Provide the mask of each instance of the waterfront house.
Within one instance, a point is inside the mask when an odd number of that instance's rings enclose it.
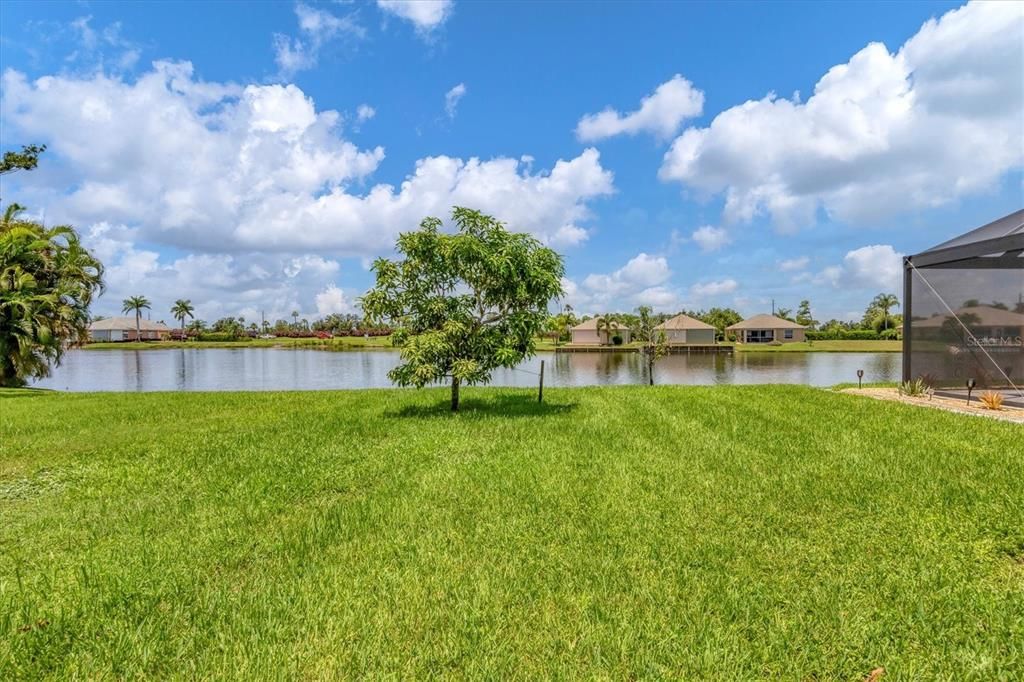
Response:
[[[727,332],[735,333],[737,343],[767,343],[778,342],[782,343],[801,342],[805,340],[805,326],[769,314],[759,314],[726,328]]]
[[[111,317],[92,322],[89,327],[89,335],[90,341],[114,341],[112,342],[143,340],[159,340],[166,337],[170,334],[170,329],[163,323],[143,319],[139,321],[139,339],[136,338],[136,321],[134,317]]]
[[[716,330],[713,326],[684,314],[680,314],[654,327],[654,338],[658,339],[659,333],[664,332],[666,342],[673,345],[713,345],[715,341]]]
[[[609,339],[609,333],[604,329],[598,330],[599,317],[595,317],[578,324],[570,330],[572,343],[579,345],[607,345],[613,343],[614,336],[620,336],[625,344],[630,342],[630,332],[629,328],[614,321],[611,322],[612,332]]]

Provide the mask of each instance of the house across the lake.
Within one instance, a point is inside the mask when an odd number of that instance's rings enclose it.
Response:
[[[615,336],[620,336],[623,343],[630,343],[630,328],[613,321],[610,324],[612,331],[610,335],[607,330],[602,327],[599,332],[598,323],[600,318],[596,317],[580,323],[571,329],[571,343],[581,345],[608,345],[612,343]]]
[[[114,341],[112,342],[143,340],[159,340],[169,335],[170,330],[165,324],[144,319],[139,321],[139,338],[136,338],[136,320],[132,317],[111,317],[92,322],[89,327],[89,336],[91,341]]]
[[[805,326],[769,314],[759,314],[726,328],[726,332],[733,332],[736,336],[737,343],[767,343],[778,342],[782,343],[801,342],[805,340]]]
[[[666,342],[675,345],[681,344],[690,345],[714,345],[716,330],[713,326],[684,314],[680,314],[654,327],[655,339],[660,332],[664,332]]]
[[[1004,339],[1004,345],[1020,345],[1020,340],[1024,335],[1024,314],[1010,310],[1006,307],[979,304],[960,308],[950,313],[938,313],[925,319],[912,320],[910,324],[917,337],[927,339],[931,338],[941,340],[944,332],[951,332],[955,336],[966,336],[959,323],[964,323],[981,346],[987,342],[997,345]]]

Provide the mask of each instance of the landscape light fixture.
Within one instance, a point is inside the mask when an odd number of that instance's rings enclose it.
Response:
[[[858,369],[856,373],[857,373],[858,381],[858,388],[862,388],[862,379],[864,374],[864,370],[862,369]]]
[[[969,406],[971,398],[971,394],[976,384],[975,378],[970,378],[966,380],[967,396],[967,403]]]

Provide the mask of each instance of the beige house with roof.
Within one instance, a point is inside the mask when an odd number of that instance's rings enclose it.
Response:
[[[778,342],[782,343],[801,342],[805,340],[805,326],[769,314],[759,314],[726,328],[726,331],[735,333],[737,342],[742,343],[767,343]]]
[[[136,338],[136,321],[134,317],[113,317],[94,321],[89,325],[89,333],[90,341],[114,341],[112,342],[143,340],[159,340],[170,334],[170,330],[165,324],[143,319],[139,321],[139,339]]]
[[[713,345],[715,341],[716,330],[713,326],[684,314],[680,314],[654,327],[655,340],[660,332],[664,332],[666,342],[675,345]]]
[[[623,343],[630,343],[630,332],[629,328],[616,322],[611,322],[612,333],[610,334],[604,329],[598,330],[599,316],[580,323],[571,329],[571,343],[579,345],[609,345],[613,343],[612,338],[616,335],[622,336]]]
[[[988,305],[978,305],[960,308],[954,311],[956,318],[950,314],[937,314],[922,320],[914,320],[910,323],[914,329],[926,329],[938,331],[946,327],[951,327],[959,331],[959,324],[957,318],[970,329],[972,334],[979,339],[1018,339],[1024,336],[1024,314]]]

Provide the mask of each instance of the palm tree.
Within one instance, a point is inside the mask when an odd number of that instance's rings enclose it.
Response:
[[[123,300],[122,313],[128,313],[134,311],[136,322],[136,341],[141,340],[140,322],[142,309],[151,309],[151,302],[143,296],[133,296]]]
[[[293,317],[294,321],[293,325],[293,329],[297,329],[298,327],[298,323],[299,313],[296,309],[291,312],[291,316]]]
[[[882,316],[883,320],[883,328],[887,330],[888,328],[889,310],[894,307],[899,307],[899,299],[893,294],[885,294],[883,293],[876,296],[872,302],[872,306],[878,310]]]
[[[59,364],[66,347],[87,339],[89,322],[88,307],[94,295],[102,291],[102,265],[80,243],[77,233],[69,225],[47,228],[38,222],[20,219],[21,206],[11,203],[0,218],[0,386],[21,386],[29,379],[48,376],[51,364]]]
[[[600,335],[604,330],[606,342],[611,344],[611,339],[613,332],[617,329],[617,325],[608,313],[599,317],[596,325],[600,343]]]
[[[172,315],[180,321],[182,339],[185,339],[185,321],[186,317],[194,319],[194,308],[189,299],[178,299],[171,308]]]

